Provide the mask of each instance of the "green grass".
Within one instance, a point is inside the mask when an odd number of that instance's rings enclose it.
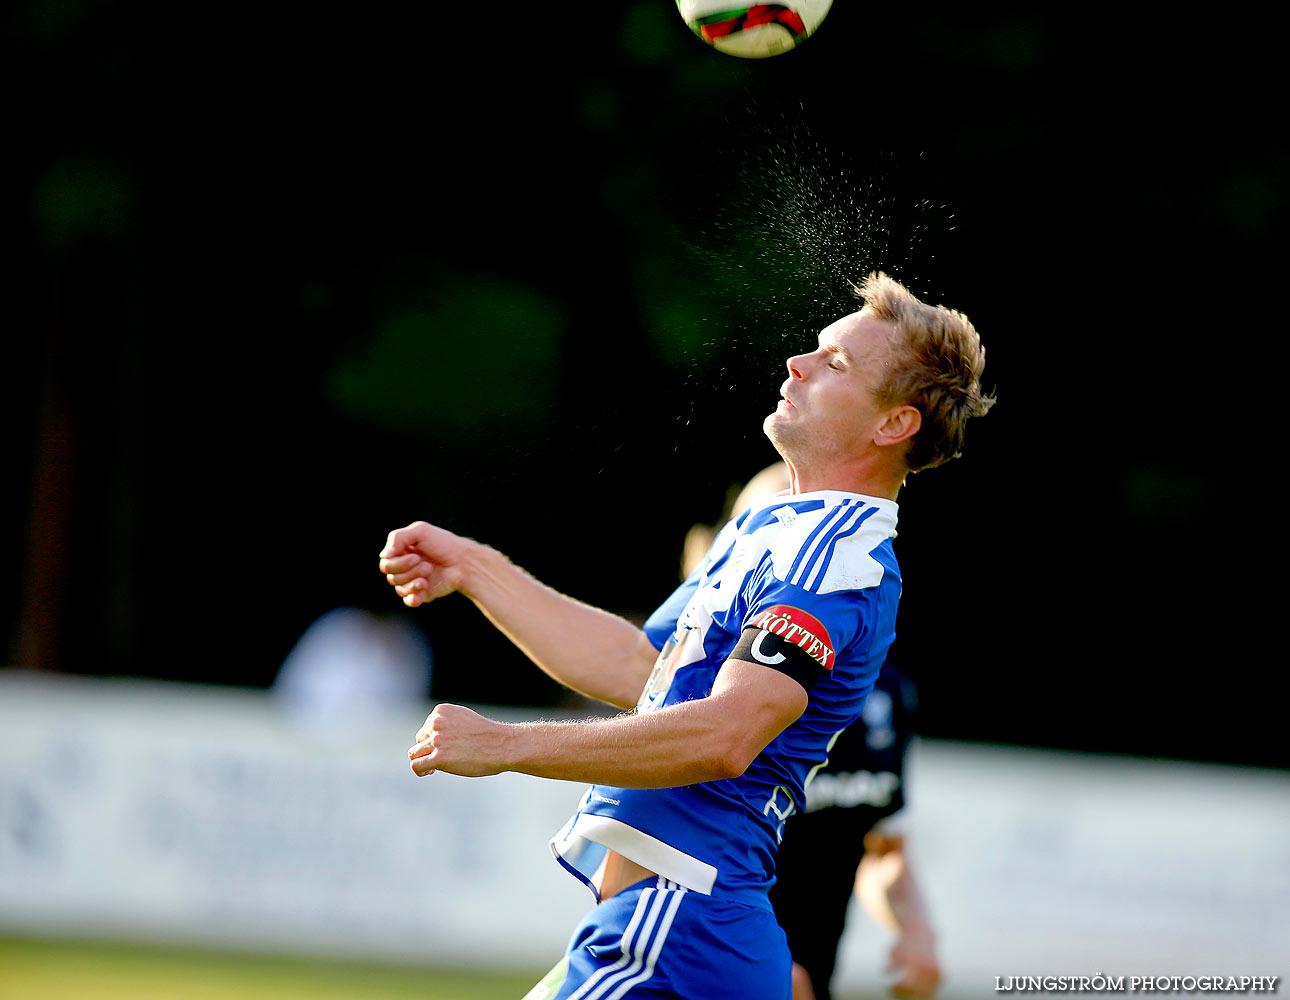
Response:
[[[546,969],[477,971],[338,961],[136,945],[0,938],[0,1000],[249,1000],[519,1000],[546,973]]]

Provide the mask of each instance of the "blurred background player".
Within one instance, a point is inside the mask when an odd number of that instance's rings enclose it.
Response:
[[[379,718],[396,709],[430,697],[434,653],[426,634],[405,618],[360,607],[343,606],[329,610],[309,625],[285,658],[270,689],[278,703],[295,718],[324,729]]]
[[[828,762],[808,786],[805,810],[788,821],[776,860],[776,882],[769,895],[793,956],[793,1000],[831,1000],[831,983],[853,891],[873,921],[896,935],[886,971],[894,977],[889,987],[896,997],[933,997],[941,978],[929,916],[906,849],[905,762],[916,727],[917,696],[913,684],[889,659],[882,669],[859,719],[839,736],[829,752]],[[757,473],[727,505],[721,523],[767,498],[789,491],[788,469],[779,461]],[[697,568],[718,529],[698,523],[688,531],[682,555],[682,575],[687,577]]]

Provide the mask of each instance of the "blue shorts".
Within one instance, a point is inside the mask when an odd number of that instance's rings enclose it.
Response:
[[[594,908],[573,932],[565,957],[523,1000],[621,1000],[791,1000],[791,959],[784,934],[771,910],[715,898],[685,889],[661,877],[653,877],[629,887]]]

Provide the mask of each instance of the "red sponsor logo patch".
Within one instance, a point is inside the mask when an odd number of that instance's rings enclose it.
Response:
[[[796,645],[827,669],[832,670],[834,663],[835,651],[827,629],[813,616],[795,607],[776,605],[758,614],[746,627],[761,628]]]

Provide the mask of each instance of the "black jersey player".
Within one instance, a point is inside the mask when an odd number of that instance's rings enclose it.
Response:
[[[911,682],[889,661],[883,668],[859,720],[840,735],[830,751],[828,765],[816,774],[808,789],[806,809],[787,823],[777,860],[777,881],[770,894],[776,914],[787,936],[794,963],[794,1000],[827,1000],[853,889],[872,918],[897,933],[888,971],[894,976],[891,989],[897,996],[922,997],[932,996],[940,980],[932,931],[905,849],[905,762],[915,728],[916,696]]]

